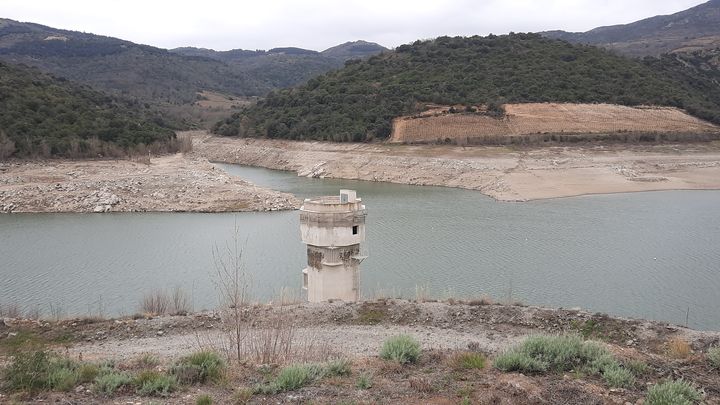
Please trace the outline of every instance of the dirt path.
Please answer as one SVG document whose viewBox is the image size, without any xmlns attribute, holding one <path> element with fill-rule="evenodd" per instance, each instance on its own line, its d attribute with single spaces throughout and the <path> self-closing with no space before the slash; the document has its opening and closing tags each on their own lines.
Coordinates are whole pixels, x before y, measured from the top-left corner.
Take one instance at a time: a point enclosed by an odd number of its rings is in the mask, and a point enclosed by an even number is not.
<svg viewBox="0 0 720 405">
<path fill-rule="evenodd" d="M 143 163 L 124 160 L 79 160 L 18 161 L 0 164 L 0 212 L 81 212 L 180 211 L 199 212 L 258 211 L 292 209 L 298 207 L 298 201 L 291 195 L 262 188 L 227 174 L 199 156 L 187 156 L 177 154 L 150 159 Z"/>
<path fill-rule="evenodd" d="M 294 304 L 281 307 L 264 305 L 252 307 L 247 318 L 249 334 L 274 326 L 273 320 L 282 319 L 285 327 L 292 328 L 297 343 L 320 342 L 333 352 L 353 357 L 374 357 L 386 337 L 399 334 L 415 335 L 425 349 L 454 350 L 467 348 L 469 344 L 475 344 L 483 352 L 495 354 L 516 343 L 528 334 L 547 333 L 582 333 L 613 343 L 645 352 L 661 353 L 669 337 L 677 336 L 687 340 L 698 352 L 720 342 L 720 332 L 696 331 L 660 322 L 619 318 L 577 310 L 555 309 L 510 305 L 488 305 L 435 302 L 416 303 L 404 300 L 380 300 L 357 303 Z M 170 316 L 145 319 L 126 319 L 86 324 L 82 322 L 66 321 L 62 329 L 72 332 L 78 342 L 68 349 L 71 354 L 94 360 L 111 358 L 121 361 L 128 361 L 148 352 L 165 359 L 173 359 L 198 349 L 205 345 L 224 347 L 229 336 L 224 330 L 228 327 L 217 312 L 204 312 L 185 316 Z"/>
<path fill-rule="evenodd" d="M 355 144 L 229 138 L 213 137 L 201 132 L 195 132 L 194 153 L 215 161 L 244 164 L 297 172 L 300 176 L 342 178 L 420 185 L 435 185 L 473 189 L 501 201 L 521 201 L 591 194 L 684 189 L 720 189 L 720 142 L 677 145 L 632 145 L 626 144 L 513 148 L 497 147 L 468 147 L 433 145 Z"/>
</svg>

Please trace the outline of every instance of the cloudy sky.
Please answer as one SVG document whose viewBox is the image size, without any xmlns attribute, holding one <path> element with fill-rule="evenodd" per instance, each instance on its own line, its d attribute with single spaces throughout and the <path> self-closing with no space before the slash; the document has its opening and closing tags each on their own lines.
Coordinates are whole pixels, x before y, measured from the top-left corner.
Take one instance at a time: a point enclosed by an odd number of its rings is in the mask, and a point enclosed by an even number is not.
<svg viewBox="0 0 720 405">
<path fill-rule="evenodd" d="M 703 3 L 696 0 L 424 0 L 409 1 L 349 0 L 345 1 L 317 0 L 258 0 L 246 1 L 192 0 L 0 0 L 0 17 L 43 24 L 49 26 L 117 37 L 135 42 L 167 48 L 194 46 L 224 50 L 236 48 L 251 49 L 268 49 L 281 46 L 294 46 L 319 50 L 347 41 L 362 39 L 393 47 L 419 39 L 448 35 L 464 35 L 551 30 L 584 31 L 598 26 L 625 23 L 660 14 L 670 14 Z"/>
</svg>

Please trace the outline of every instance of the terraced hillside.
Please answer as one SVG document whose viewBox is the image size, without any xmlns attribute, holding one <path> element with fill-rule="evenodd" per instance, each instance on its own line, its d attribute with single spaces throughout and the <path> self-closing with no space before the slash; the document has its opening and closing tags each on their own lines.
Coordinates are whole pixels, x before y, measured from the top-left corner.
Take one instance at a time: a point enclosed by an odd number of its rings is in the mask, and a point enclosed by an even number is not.
<svg viewBox="0 0 720 405">
<path fill-rule="evenodd" d="M 416 143 L 420 142 L 491 143 L 532 142 L 556 140 L 590 140 L 595 139 L 636 140 L 682 139 L 693 140 L 720 139 L 720 127 L 692 116 L 679 109 L 671 107 L 635 107 L 607 104 L 522 103 L 503 105 L 505 113 L 502 117 L 495 117 L 482 112 L 482 107 L 473 107 L 469 109 L 458 107 L 435 108 L 419 115 L 398 118 L 393 121 L 393 130 L 390 140 L 394 142 Z M 480 112 L 468 112 L 473 109 Z"/>
</svg>

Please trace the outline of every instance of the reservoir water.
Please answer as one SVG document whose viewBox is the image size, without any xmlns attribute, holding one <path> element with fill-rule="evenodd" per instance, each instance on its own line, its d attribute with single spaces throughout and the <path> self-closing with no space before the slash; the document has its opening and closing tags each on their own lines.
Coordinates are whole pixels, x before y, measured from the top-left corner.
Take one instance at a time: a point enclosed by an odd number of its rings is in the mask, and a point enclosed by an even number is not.
<svg viewBox="0 0 720 405">
<path fill-rule="evenodd" d="M 367 258 L 361 266 L 362 293 L 366 297 L 400 295 L 413 298 L 418 287 L 435 297 L 476 298 L 485 295 L 497 301 L 518 301 L 532 305 L 575 307 L 622 316 L 670 321 L 701 329 L 720 330 L 720 191 L 673 191 L 589 196 L 518 203 L 500 203 L 471 190 L 298 177 L 293 173 L 230 165 L 218 166 L 262 186 L 306 197 L 337 193 L 340 188 L 356 189 L 367 206 Z M 208 214 L 168 213 L 68 214 L 24 214 L 0 215 L 0 305 L 17 304 L 27 310 L 36 308 L 47 314 L 50 306 L 62 308 L 68 315 L 117 315 L 137 313 L 142 295 L 155 289 L 181 287 L 191 295 L 195 310 L 217 306 L 213 249 L 226 246 L 236 234 L 243 249 L 243 263 L 251 276 L 253 293 L 258 300 L 269 300 L 285 288 L 300 296 L 301 270 L 305 264 L 305 252 L 300 240 L 298 212 L 288 212 Z"/>
</svg>

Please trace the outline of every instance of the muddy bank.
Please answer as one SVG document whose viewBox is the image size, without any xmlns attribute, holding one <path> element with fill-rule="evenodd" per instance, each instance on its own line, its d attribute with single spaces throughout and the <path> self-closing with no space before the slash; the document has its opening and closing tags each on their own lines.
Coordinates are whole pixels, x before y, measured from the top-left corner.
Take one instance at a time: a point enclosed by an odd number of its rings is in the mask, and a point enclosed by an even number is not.
<svg viewBox="0 0 720 405">
<path fill-rule="evenodd" d="M 198 131 L 194 136 L 194 152 L 213 161 L 250 165 L 297 172 L 300 176 L 340 178 L 422 185 L 448 186 L 475 190 L 501 201 L 521 201 L 591 194 L 684 189 L 720 189 L 720 142 L 677 145 L 602 145 L 527 147 L 468 147 L 436 145 L 350 144 L 213 137 Z"/>
<path fill-rule="evenodd" d="M 131 212 L 154 211 L 213 212 L 240 211 L 262 211 L 292 209 L 300 206 L 294 196 L 262 188 L 227 174 L 199 156 L 187 156 L 177 154 L 148 159 L 143 162 L 124 160 L 78 160 L 19 161 L 0 163 L 0 212 Z"/>
</svg>

